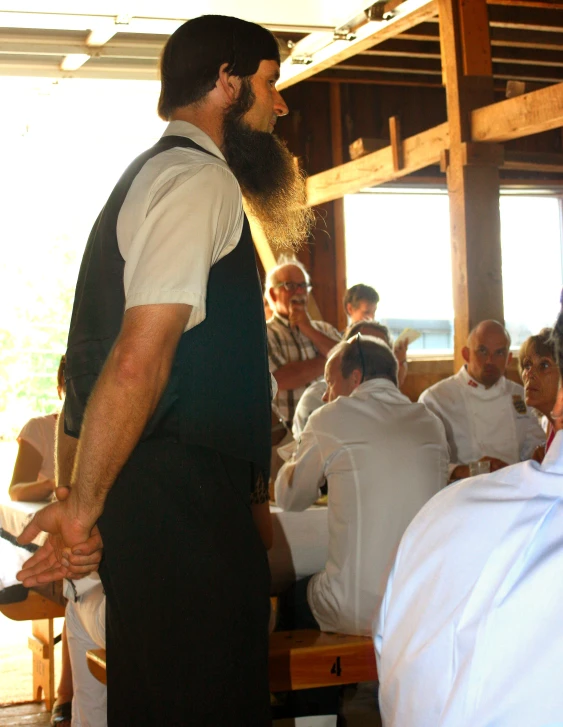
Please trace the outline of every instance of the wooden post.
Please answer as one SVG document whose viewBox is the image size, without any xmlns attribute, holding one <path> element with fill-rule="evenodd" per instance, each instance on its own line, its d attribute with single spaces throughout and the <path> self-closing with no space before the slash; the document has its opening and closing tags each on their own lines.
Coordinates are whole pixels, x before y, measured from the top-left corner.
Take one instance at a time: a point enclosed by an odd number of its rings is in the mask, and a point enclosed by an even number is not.
<svg viewBox="0 0 563 727">
<path fill-rule="evenodd" d="M 484 152 L 471 145 L 471 110 L 494 102 L 491 54 L 486 0 L 438 0 L 442 64 L 446 91 L 449 132 L 449 152 L 447 156 L 447 176 L 450 210 L 454 312 L 454 363 L 456 371 L 462 364 L 461 350 L 471 329 L 482 319 L 492 318 L 504 321 L 501 261 L 498 164 L 502 157 L 502 150 L 491 148 Z"/>
<path fill-rule="evenodd" d="M 347 318 L 342 303 L 347 288 L 346 271 L 345 232 L 344 207 L 344 199 L 340 198 L 333 201 L 334 217 L 335 274 L 336 278 L 337 316 L 337 330 L 343 330 L 347 324 Z M 332 167 L 341 165 L 344 161 L 342 152 L 343 146 L 341 109 L 341 88 L 339 83 L 330 82 L 330 106 L 332 153 Z"/>
<path fill-rule="evenodd" d="M 51 711 L 54 701 L 55 688 L 54 665 L 54 631 L 53 618 L 43 620 L 33 620 L 32 625 L 32 631 L 33 637 L 29 638 L 29 646 L 32 651 L 33 667 L 33 699 L 40 702 L 42 693 L 47 711 Z"/>
</svg>

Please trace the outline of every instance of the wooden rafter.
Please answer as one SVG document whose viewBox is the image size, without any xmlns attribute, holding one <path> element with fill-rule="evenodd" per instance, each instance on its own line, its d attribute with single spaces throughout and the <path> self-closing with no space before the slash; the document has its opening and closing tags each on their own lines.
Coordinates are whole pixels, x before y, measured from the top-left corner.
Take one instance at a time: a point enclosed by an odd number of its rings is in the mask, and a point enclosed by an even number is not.
<svg viewBox="0 0 563 727">
<path fill-rule="evenodd" d="M 394 170 L 392 148 L 389 146 L 360 158 L 312 176 L 307 181 L 307 189 L 308 203 L 313 206 L 337 199 L 365 188 L 403 177 L 425 167 L 439 162 L 441 151 L 449 146 L 448 124 L 444 123 L 429 130 L 403 140 L 403 167 L 399 170 Z"/>
<path fill-rule="evenodd" d="M 282 90 L 308 78 L 341 62 L 388 39 L 392 38 L 424 21 L 431 19 L 436 13 L 436 0 L 405 0 L 398 8 L 398 14 L 389 21 L 375 21 L 366 23 L 355 31 L 355 40 L 337 40 L 333 41 L 315 53 L 310 63 L 302 65 L 295 65 L 290 58 L 283 62 L 278 89 Z"/>
<path fill-rule="evenodd" d="M 503 142 L 563 126 L 563 82 L 559 84 L 535 91 L 510 99 L 474 110 L 472 114 L 472 137 L 474 141 Z"/>
<path fill-rule="evenodd" d="M 398 179 L 424 167 L 439 163 L 442 151 L 449 147 L 449 124 L 445 123 L 403 140 L 404 166 L 400 171 L 394 170 L 392 150 L 390 146 L 310 177 L 307 182 L 308 202 L 312 207 L 361 190 Z M 563 126 L 563 83 L 474 110 L 471 114 L 471 141 L 484 142 L 503 142 Z M 561 159 L 552 155 L 534 158 L 521 154 L 505 155 L 504 168 L 538 171 L 560 171 L 557 167 Z"/>
</svg>

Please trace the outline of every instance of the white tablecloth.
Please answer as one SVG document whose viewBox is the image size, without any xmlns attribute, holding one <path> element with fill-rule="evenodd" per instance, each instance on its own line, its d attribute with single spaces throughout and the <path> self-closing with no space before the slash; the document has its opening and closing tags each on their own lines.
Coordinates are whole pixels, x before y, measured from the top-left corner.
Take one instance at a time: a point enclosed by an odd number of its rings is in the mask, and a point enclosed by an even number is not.
<svg viewBox="0 0 563 727">
<path fill-rule="evenodd" d="M 20 583 L 15 578 L 16 573 L 20 570 L 23 564 L 31 555 L 30 549 L 19 547 L 12 540 L 20 534 L 29 518 L 47 503 L 10 502 L 0 503 L 0 590 Z M 46 539 L 46 534 L 42 533 L 33 541 L 33 545 L 40 545 Z"/>
<path fill-rule="evenodd" d="M 328 524 L 326 507 L 312 507 L 303 512 L 285 512 L 276 506 L 271 506 L 274 533 L 273 546 L 268 553 L 272 578 L 272 593 L 277 594 L 284 590 L 294 581 L 321 571 L 325 566 L 328 555 Z"/>
<path fill-rule="evenodd" d="M 272 593 L 276 594 L 284 590 L 294 581 L 322 570 L 327 560 L 328 542 L 327 507 L 313 507 L 303 512 L 285 512 L 272 505 L 271 510 L 273 518 L 273 547 L 268 553 L 272 577 Z M 30 555 L 28 550 L 16 546 L 10 541 L 21 533 L 29 517 L 38 510 L 45 506 L 45 503 L 10 502 L 0 503 L 0 576 L 0 589 L 17 584 L 15 575 Z M 37 546 L 44 542 L 46 534 L 41 534 L 33 541 Z"/>
</svg>

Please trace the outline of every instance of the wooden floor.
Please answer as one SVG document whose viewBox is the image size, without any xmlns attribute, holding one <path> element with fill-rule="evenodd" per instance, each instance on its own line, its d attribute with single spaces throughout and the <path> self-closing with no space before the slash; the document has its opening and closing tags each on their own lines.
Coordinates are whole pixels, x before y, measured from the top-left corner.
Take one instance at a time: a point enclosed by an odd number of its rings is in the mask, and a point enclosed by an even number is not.
<svg viewBox="0 0 563 727">
<path fill-rule="evenodd" d="M 0 727 L 48 727 L 50 724 L 50 712 L 45 711 L 44 703 L 26 703 L 12 706 L 0 707 Z"/>
</svg>

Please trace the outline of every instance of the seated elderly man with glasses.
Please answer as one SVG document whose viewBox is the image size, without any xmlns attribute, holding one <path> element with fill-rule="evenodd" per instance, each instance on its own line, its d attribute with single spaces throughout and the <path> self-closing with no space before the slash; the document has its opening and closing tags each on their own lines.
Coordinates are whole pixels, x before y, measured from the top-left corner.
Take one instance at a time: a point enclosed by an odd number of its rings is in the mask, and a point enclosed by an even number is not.
<svg viewBox="0 0 563 727">
<path fill-rule="evenodd" d="M 285 260 L 269 272 L 265 286 L 265 294 L 274 316 L 267 321 L 267 332 L 270 369 L 278 384 L 277 405 L 281 416 L 287 427 L 291 428 L 296 405 L 308 385 L 323 375 L 326 357 L 340 337 L 338 331 L 328 323 L 311 319 L 307 311 L 308 294 L 311 287 L 309 277 L 304 267 L 296 260 Z"/>
</svg>

